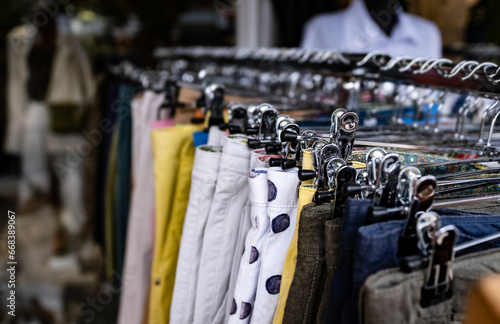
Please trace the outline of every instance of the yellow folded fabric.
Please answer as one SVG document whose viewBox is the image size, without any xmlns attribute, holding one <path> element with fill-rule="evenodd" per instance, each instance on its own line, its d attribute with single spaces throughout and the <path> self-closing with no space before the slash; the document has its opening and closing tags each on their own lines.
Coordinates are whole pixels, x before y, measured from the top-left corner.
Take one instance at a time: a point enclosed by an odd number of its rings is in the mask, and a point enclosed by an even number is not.
<svg viewBox="0 0 500 324">
<path fill-rule="evenodd" d="M 466 311 L 464 323 L 467 324 L 476 324 L 474 323 L 489 324 L 500 323 L 500 275 L 489 275 L 489 276 L 482 278 L 475 286 L 470 293 Z"/>
<path fill-rule="evenodd" d="M 312 151 L 308 149 L 303 151 L 302 164 L 302 169 L 305 170 L 313 170 L 313 158 Z M 312 180 L 307 180 L 302 182 L 303 185 L 312 185 L 314 180 L 315 179 L 310 179 Z"/>
<path fill-rule="evenodd" d="M 152 131 L 152 138 L 155 180 L 155 228 L 154 251 L 151 278 L 151 286 L 149 300 L 149 324 L 162 324 L 169 323 L 169 315 L 175 279 L 175 275 L 185 213 L 187 208 L 191 181 L 191 173 L 193 165 L 195 148 L 193 142 L 193 132 L 201 130 L 200 126 L 187 125 L 160 129 Z"/>
</svg>

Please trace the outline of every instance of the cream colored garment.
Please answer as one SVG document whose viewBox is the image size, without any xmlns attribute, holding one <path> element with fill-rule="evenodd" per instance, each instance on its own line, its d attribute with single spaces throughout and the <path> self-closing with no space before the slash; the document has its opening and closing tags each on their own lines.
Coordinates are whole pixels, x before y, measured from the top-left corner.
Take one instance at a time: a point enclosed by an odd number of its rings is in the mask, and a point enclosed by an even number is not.
<svg viewBox="0 0 500 324">
<path fill-rule="evenodd" d="M 90 103 L 95 96 L 95 86 L 90 62 L 87 54 L 76 36 L 72 34 L 64 19 L 58 19 L 58 37 L 49 86 L 47 96 L 47 102 L 55 103 L 60 102 Z M 21 154 L 22 138 L 30 126 L 25 122 L 29 101 L 26 85 L 29 77 L 27 58 L 35 40 L 37 31 L 31 26 L 23 25 L 15 28 L 8 34 L 7 49 L 8 76 L 7 89 L 7 127 L 5 149 L 8 153 Z M 76 149 L 77 144 L 82 140 L 82 136 L 62 136 L 48 132 L 47 147 L 50 152 L 65 152 L 67 144 Z"/>
<path fill-rule="evenodd" d="M 58 36 L 46 102 L 29 101 L 26 85 L 29 77 L 27 58 L 35 40 L 37 31 L 29 26 L 20 26 L 11 31 L 8 36 L 7 48 L 8 81 L 7 96 L 8 100 L 6 146 L 6 151 L 15 154 L 21 154 L 23 163 L 19 196 L 19 204 L 23 206 L 35 193 L 47 194 L 50 188 L 50 179 L 49 166 L 53 168 L 61 184 L 62 212 L 62 223 L 72 235 L 80 232 L 85 222 L 85 210 L 83 202 L 81 173 L 84 159 L 90 154 L 89 149 L 96 149 L 95 145 L 87 141 L 81 134 L 61 136 L 50 132 L 50 115 L 46 103 L 89 103 L 94 97 L 95 91 L 90 62 L 77 37 L 72 34 L 67 19 L 57 16 L 58 28 Z M 56 159 L 50 163 L 48 153 L 57 155 Z"/>
</svg>

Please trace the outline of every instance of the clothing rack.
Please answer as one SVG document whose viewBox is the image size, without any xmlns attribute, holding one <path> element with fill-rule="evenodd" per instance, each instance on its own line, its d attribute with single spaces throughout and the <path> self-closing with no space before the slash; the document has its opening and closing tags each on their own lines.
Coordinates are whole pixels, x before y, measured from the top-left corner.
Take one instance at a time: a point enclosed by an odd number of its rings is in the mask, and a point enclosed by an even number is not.
<svg viewBox="0 0 500 324">
<path fill-rule="evenodd" d="M 327 74 L 340 75 L 346 77 L 360 77 L 367 79 L 394 81 L 401 83 L 408 83 L 428 87 L 433 87 L 451 90 L 460 93 L 473 93 L 479 96 L 490 98 L 496 98 L 500 96 L 500 66 L 491 62 L 481 63 L 474 61 L 463 61 L 456 64 L 447 59 L 427 58 L 423 57 L 414 59 L 406 56 L 391 57 L 381 52 L 373 52 L 366 54 L 349 54 L 326 50 L 313 50 L 278 48 L 246 48 L 224 47 L 175 47 L 156 51 L 155 57 L 165 63 L 179 60 L 187 63 L 220 64 L 236 64 L 242 66 L 258 67 L 264 70 L 275 69 L 277 65 L 294 71 L 305 72 L 316 71 Z"/>
<path fill-rule="evenodd" d="M 498 139 L 474 146 L 479 125 L 466 125 L 468 112 L 485 103 L 476 96 L 497 97 L 498 66 L 467 61 L 456 64 L 444 59 L 392 57 L 376 52 L 365 55 L 350 55 L 332 52 L 276 49 L 243 50 L 231 48 L 175 48 L 159 56 L 162 64 L 158 70 L 139 69 L 128 63 L 110 67 L 110 73 L 120 80 L 120 90 L 108 93 L 132 104 L 118 106 L 133 123 L 126 125 L 119 119 L 113 134 L 105 134 L 111 143 L 108 164 L 107 187 L 106 206 L 130 205 L 124 194 L 132 193 L 128 226 L 115 226 L 111 220 L 123 225 L 121 213 L 105 216 L 111 233 L 123 233 L 107 243 L 107 251 L 124 250 L 126 245 L 118 237 L 127 237 L 124 277 L 136 276 L 121 294 L 120 323 L 139 322 L 145 317 L 156 323 L 357 323 L 404 323 L 406 315 L 448 322 L 466 313 L 466 292 L 477 277 L 500 272 L 498 232 L 500 217 L 489 214 L 492 205 L 468 206 L 479 201 L 493 205 L 498 200 L 499 166 L 487 168 L 484 162 L 498 161 Z M 445 100 L 451 92 L 466 93 L 453 128 L 437 116 L 446 117 Z M 174 111 L 181 101 L 198 109 L 189 122 L 176 122 L 183 109 L 175 115 L 158 113 L 164 108 Z M 385 109 L 392 124 L 366 125 L 361 116 Z M 239 104 L 224 94 L 249 89 L 252 104 Z M 140 162 L 124 167 L 120 148 L 125 139 L 129 142 L 130 156 Z M 374 95 L 351 105 L 361 113 L 349 109 L 340 98 L 347 94 L 348 100 L 372 90 Z M 299 117 L 328 116 L 327 125 L 300 125 Z M 199 88 L 190 99 L 182 100 L 177 87 Z M 403 120 L 407 103 L 412 106 L 413 125 Z M 117 181 L 133 175 L 133 190 Z M 469 160 L 455 160 L 456 153 L 470 153 Z M 137 88 L 146 89 L 136 97 L 124 96 Z M 500 107 L 500 99 L 486 109 L 486 113 Z M 385 79 L 395 81 L 397 85 L 384 84 Z M 478 208 L 489 208 L 479 217 Z M 490 131 L 500 115 L 497 110 Z M 106 108 L 112 111 L 116 98 Z M 436 107 L 433 123 L 431 104 Z M 443 208 L 464 207 L 465 211 Z M 228 119 L 221 118 L 226 107 Z M 110 258 L 108 271 L 114 268 Z M 397 305 L 388 313 L 388 305 Z M 294 110 L 298 104 L 307 108 Z M 429 211 L 438 205 L 442 210 Z"/>
</svg>

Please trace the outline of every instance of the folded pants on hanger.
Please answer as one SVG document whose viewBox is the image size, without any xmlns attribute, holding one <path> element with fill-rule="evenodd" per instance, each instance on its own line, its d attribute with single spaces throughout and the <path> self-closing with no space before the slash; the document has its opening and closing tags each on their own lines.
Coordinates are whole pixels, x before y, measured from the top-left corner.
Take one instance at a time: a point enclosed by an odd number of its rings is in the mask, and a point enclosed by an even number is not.
<svg viewBox="0 0 500 324">
<path fill-rule="evenodd" d="M 149 311 L 149 324 L 169 323 L 170 308 L 176 273 L 177 259 L 185 213 L 189 197 L 189 189 L 191 182 L 191 175 L 194 157 L 194 149 L 192 135 L 200 126 L 179 126 L 152 131 L 153 152 L 155 171 L 155 196 L 156 206 L 154 255 L 151 276 L 151 285 Z"/>
<path fill-rule="evenodd" d="M 170 311 L 170 321 L 173 323 L 192 323 L 194 318 L 194 311 L 199 265 L 205 228 L 212 201 L 216 186 L 220 160 L 222 152 L 222 147 L 205 146 L 201 146 L 196 149 L 194 164 L 191 179 L 191 187 L 189 201 L 185 217 L 177 266 L 175 282 L 172 303 Z"/>
<path fill-rule="evenodd" d="M 297 252 L 298 230 L 302 210 L 304 206 L 312 202 L 314 195 L 316 191 L 316 187 L 312 185 L 302 184 L 299 188 L 298 206 L 297 213 L 297 221 L 292 240 L 288 249 L 283 268 L 283 272 L 280 289 L 280 295 L 275 314 L 273 319 L 273 323 L 278 324 L 283 322 L 283 318 L 285 307 L 288 297 L 289 290 L 294 276 L 297 259 Z M 308 154 L 304 151 L 304 160 L 306 159 L 306 155 L 310 155 L 310 169 L 312 169 L 312 153 L 308 152 Z"/>
<path fill-rule="evenodd" d="M 390 269 L 382 271 L 368 278 L 361 291 L 360 311 L 361 315 L 361 323 L 365 324 L 374 323 L 380 324 L 389 323 L 409 323 L 413 324 L 462 322 L 465 304 L 468 293 L 473 283 L 483 276 L 494 273 L 500 273 L 500 249 L 495 249 L 456 258 L 453 269 L 454 275 L 454 281 L 453 285 L 454 293 L 451 299 L 431 306 L 427 308 L 422 308 L 419 303 L 425 272 L 421 271 L 415 271 L 411 273 L 403 273 L 396 269 Z"/>
<path fill-rule="evenodd" d="M 133 120 L 134 126 L 132 155 L 135 160 L 132 164 L 133 176 L 133 187 L 127 234 L 127 241 L 125 259 L 125 264 L 123 272 L 124 282 L 122 289 L 118 319 L 118 324 L 141 323 L 146 309 L 146 302 L 149 291 L 151 271 L 153 241 L 154 195 L 154 169 L 151 138 L 152 123 L 155 119 L 157 111 L 164 99 L 164 95 L 146 90 L 141 100 L 132 102 Z"/>
<path fill-rule="evenodd" d="M 230 310 L 229 323 L 249 323 L 255 300 L 256 291 L 261 263 L 261 255 L 265 237 L 270 229 L 270 224 L 267 212 L 268 187 L 267 182 L 267 168 L 257 168 L 250 172 L 249 180 L 251 211 L 249 216 L 253 227 L 247 232 L 244 253 L 241 259 L 234 295 L 231 301 L 232 305 Z"/>
<path fill-rule="evenodd" d="M 196 290 L 194 323 L 219 323 L 224 321 L 227 316 L 226 308 L 228 296 L 229 282 L 234 256 L 241 257 L 242 251 L 235 251 L 235 246 L 237 242 L 242 212 L 247 202 L 248 196 L 248 172 L 251 152 L 246 143 L 246 136 L 227 136 L 224 142 L 215 192 L 204 233 L 197 286 Z"/>
<path fill-rule="evenodd" d="M 296 167 L 285 171 L 277 167 L 269 168 L 268 175 L 268 215 L 270 220 L 271 228 L 266 237 L 261 255 L 261 268 L 258 281 L 257 291 L 254 309 L 250 323 L 272 323 L 279 297 L 284 262 L 292 239 L 296 224 L 297 212 L 297 190 L 299 183 Z"/>
</svg>

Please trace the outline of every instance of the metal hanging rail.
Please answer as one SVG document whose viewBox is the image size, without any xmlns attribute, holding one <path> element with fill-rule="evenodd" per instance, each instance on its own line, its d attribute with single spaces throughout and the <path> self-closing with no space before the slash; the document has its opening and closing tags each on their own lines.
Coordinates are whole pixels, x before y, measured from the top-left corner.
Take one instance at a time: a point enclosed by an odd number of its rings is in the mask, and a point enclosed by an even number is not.
<svg viewBox="0 0 500 324">
<path fill-rule="evenodd" d="M 456 63 L 446 59 L 428 58 L 411 58 L 407 56 L 398 56 L 392 57 L 381 52 L 373 52 L 366 54 L 348 54 L 327 50 L 309 50 L 293 48 L 247 48 L 225 47 L 175 47 L 155 52 L 155 56 L 161 60 L 184 60 L 188 62 L 226 64 L 234 64 L 246 66 L 257 66 L 262 69 L 275 69 L 279 66 L 297 71 L 321 71 L 322 73 L 382 80 L 448 89 L 455 92 L 474 93 L 480 96 L 492 98 L 500 97 L 500 66 L 489 62 L 481 63 L 474 61 L 464 61 Z"/>
</svg>

